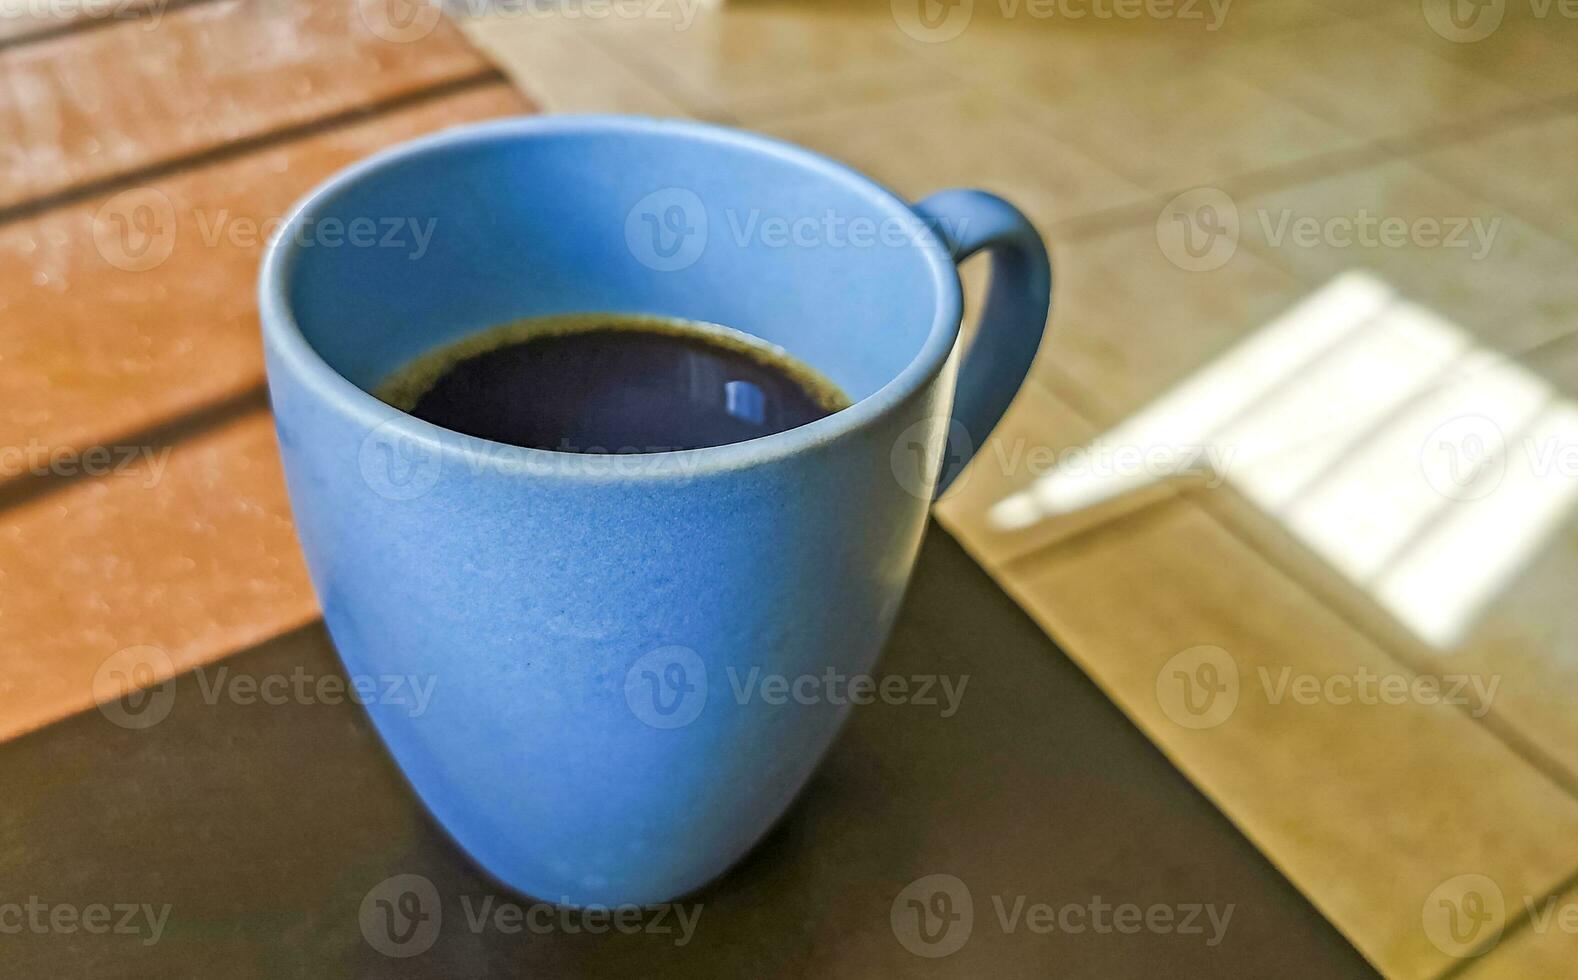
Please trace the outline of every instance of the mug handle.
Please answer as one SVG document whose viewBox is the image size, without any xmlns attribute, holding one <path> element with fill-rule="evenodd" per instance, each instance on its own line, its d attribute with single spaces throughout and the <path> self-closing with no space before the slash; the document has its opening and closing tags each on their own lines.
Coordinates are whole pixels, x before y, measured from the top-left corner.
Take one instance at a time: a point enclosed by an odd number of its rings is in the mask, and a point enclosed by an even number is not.
<svg viewBox="0 0 1578 980">
<path fill-rule="evenodd" d="M 935 496 L 941 497 L 993 430 L 1020 389 L 1041 343 L 1050 305 L 1051 271 L 1047 250 L 1031 222 L 1010 203 L 988 192 L 968 189 L 952 189 L 938 192 L 913 205 L 913 210 L 929 225 L 958 264 L 983 249 L 990 250 L 990 282 L 978 330 L 963 358 L 957 379 L 953 417 Z M 963 427 L 964 440 L 956 439 L 957 426 Z"/>
</svg>

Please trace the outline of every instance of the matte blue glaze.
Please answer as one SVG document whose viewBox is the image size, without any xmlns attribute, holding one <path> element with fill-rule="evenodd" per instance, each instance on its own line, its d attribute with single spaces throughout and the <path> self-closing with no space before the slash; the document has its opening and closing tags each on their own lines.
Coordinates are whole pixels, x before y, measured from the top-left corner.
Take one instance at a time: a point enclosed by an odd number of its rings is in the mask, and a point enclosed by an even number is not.
<svg viewBox="0 0 1578 980">
<path fill-rule="evenodd" d="M 471 125 L 407 144 L 350 167 L 313 192 L 293 212 L 264 262 L 259 288 L 270 388 L 296 523 L 330 632 L 351 676 L 431 679 L 432 699 L 425 711 L 374 695 L 367 709 L 392 754 L 435 817 L 488 873 L 524 893 L 572 905 L 663 902 L 704 884 L 742 856 L 787 808 L 835 736 L 849 706 L 736 696 L 752 668 L 789 677 L 871 672 L 900 602 L 939 481 L 950 479 L 994 425 L 1022 381 L 1043 331 L 1051 282 L 1045 252 L 1032 227 L 1013 207 L 983 192 L 944 192 L 913 208 L 869 179 L 810 152 L 753 135 L 697 124 L 614 117 L 543 117 Z M 782 346 L 841 384 L 857 403 L 811 425 L 749 442 L 686 452 L 594 457 L 519 449 L 460 435 L 392 410 L 363 391 L 415 355 L 480 328 L 518 317 L 574 310 L 640 311 L 727 324 Z M 995 275 L 981 334 L 959 370 L 958 421 L 950 426 L 961 302 L 954 259 L 991 248 Z"/>
</svg>

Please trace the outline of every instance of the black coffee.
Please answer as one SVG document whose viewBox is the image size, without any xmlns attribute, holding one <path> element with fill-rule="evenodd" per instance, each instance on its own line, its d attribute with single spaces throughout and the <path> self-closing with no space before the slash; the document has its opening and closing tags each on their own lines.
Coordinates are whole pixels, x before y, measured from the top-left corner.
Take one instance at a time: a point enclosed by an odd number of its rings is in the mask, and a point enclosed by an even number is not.
<svg viewBox="0 0 1578 980">
<path fill-rule="evenodd" d="M 377 392 L 384 401 L 439 426 L 478 437 L 535 449 L 585 453 L 659 452 L 717 446 L 770 435 L 820 419 L 849 405 L 839 388 L 782 351 L 725 328 L 680 320 L 618 314 L 581 314 L 520 321 L 489 330 L 423 356 L 386 380 Z"/>
</svg>

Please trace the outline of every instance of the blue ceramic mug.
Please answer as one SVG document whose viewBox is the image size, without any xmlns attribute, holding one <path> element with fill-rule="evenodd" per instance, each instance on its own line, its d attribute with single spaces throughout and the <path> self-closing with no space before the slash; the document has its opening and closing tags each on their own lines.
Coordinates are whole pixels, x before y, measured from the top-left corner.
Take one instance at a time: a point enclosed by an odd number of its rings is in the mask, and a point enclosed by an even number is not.
<svg viewBox="0 0 1578 980">
<path fill-rule="evenodd" d="M 901 600 L 936 491 L 947 486 L 1011 402 L 1035 355 L 1049 309 L 1050 271 L 1042 241 L 1018 210 L 982 191 L 945 191 L 912 206 L 868 178 L 811 152 L 755 135 L 682 121 L 563 116 L 504 120 L 454 129 L 378 154 L 334 176 L 297 206 L 272 243 L 261 271 L 260 302 L 271 396 L 295 520 L 331 636 L 389 750 L 430 812 L 483 869 L 520 892 L 571 905 L 661 902 L 702 886 L 746 853 L 792 802 L 835 736 L 849 709 L 847 697 L 767 698 L 744 679 L 852 677 L 871 671 Z M 761 439 L 693 451 L 599 456 L 514 448 L 448 431 L 388 407 L 367 392 L 418 354 L 505 320 L 571 311 L 641 312 L 723 324 L 777 344 L 840 385 L 854 404 L 822 420 Z M 960 354 L 961 289 L 954 262 L 986 249 L 993 279 L 977 338 Z M 423 706 L 377 694 L 385 678 L 409 678 L 431 689 Z"/>
</svg>

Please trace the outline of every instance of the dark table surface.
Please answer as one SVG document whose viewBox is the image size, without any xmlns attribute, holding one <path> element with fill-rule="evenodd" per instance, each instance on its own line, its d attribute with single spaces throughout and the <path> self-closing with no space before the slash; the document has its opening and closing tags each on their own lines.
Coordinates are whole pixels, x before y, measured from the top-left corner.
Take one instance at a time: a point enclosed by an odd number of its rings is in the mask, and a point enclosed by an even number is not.
<svg viewBox="0 0 1578 980">
<path fill-rule="evenodd" d="M 292 697 L 279 705 L 212 694 L 239 689 L 235 677 L 341 677 L 341 667 L 320 625 L 304 629 L 173 682 L 166 718 L 147 728 L 125 728 L 97 709 L 0 746 L 0 976 L 970 976 L 1345 976 L 1371 973 L 1362 958 L 1072 664 L 945 534 L 933 528 L 879 674 L 969 676 L 956 714 L 923 704 L 861 706 L 802 798 L 755 852 L 720 881 L 670 908 L 632 911 L 619 917 L 560 913 L 498 887 L 473 868 L 418 806 L 356 704 Z"/>
</svg>

